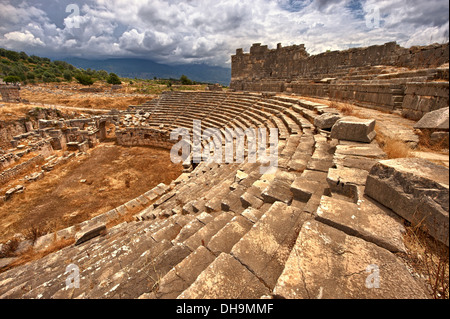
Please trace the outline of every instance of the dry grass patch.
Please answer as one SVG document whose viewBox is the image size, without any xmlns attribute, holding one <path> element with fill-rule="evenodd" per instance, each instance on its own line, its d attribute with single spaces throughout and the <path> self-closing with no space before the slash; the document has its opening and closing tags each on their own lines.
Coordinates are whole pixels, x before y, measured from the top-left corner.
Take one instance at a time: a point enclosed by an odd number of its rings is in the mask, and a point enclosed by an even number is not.
<svg viewBox="0 0 450 319">
<path fill-rule="evenodd" d="M 0 102 L 0 104 L 5 105 L 0 107 L 0 120 L 5 121 L 14 121 L 27 116 L 28 115 L 28 111 L 35 108 L 35 106 L 32 106 L 28 104 L 20 103 L 14 103 Z"/>
<path fill-rule="evenodd" d="M 38 260 L 54 252 L 58 251 L 75 243 L 75 239 L 72 238 L 68 239 L 61 239 L 57 240 L 55 235 L 55 239 L 47 248 L 38 251 L 31 247 L 20 255 L 20 256 L 16 257 L 18 258 L 6 267 L 2 268 L 0 272 L 3 272 L 15 267 L 28 263 L 32 261 Z"/>
<path fill-rule="evenodd" d="M 446 150 L 448 153 L 448 148 L 446 144 L 446 139 L 444 138 L 439 141 L 435 142 L 431 142 L 431 136 L 432 132 L 428 130 L 416 130 L 416 132 L 419 137 L 419 148 L 421 151 L 436 152 L 441 152 Z"/>
<path fill-rule="evenodd" d="M 412 157 L 412 149 L 404 142 L 400 140 L 391 138 L 383 134 L 375 124 L 375 130 L 377 134 L 375 138 L 378 144 L 387 155 L 389 159 L 401 158 Z"/>
<path fill-rule="evenodd" d="M 354 106 L 352 104 L 348 103 L 344 103 L 333 101 L 332 101 L 328 103 L 329 108 L 330 107 L 335 108 L 339 111 L 344 115 L 346 116 L 350 116 L 361 117 L 358 111 L 356 111 Z"/>
<path fill-rule="evenodd" d="M 139 94 L 135 92 L 128 92 L 128 88 L 112 92 L 108 86 L 100 85 L 94 85 L 95 88 L 99 88 L 102 92 L 83 92 L 79 90 L 82 86 L 75 84 L 67 86 L 57 86 L 47 85 L 24 87 L 21 91 L 21 97 L 31 102 L 53 105 L 61 105 L 73 107 L 99 109 L 116 109 L 123 110 L 127 109 L 129 105 L 139 105 L 156 97 L 146 94 Z"/>
<path fill-rule="evenodd" d="M 419 229 L 419 226 L 407 226 L 404 238 L 406 247 L 408 248 L 407 257 L 408 261 L 414 269 L 427 283 L 431 296 L 435 299 L 449 299 L 449 248 L 427 235 L 426 233 Z"/>
</svg>

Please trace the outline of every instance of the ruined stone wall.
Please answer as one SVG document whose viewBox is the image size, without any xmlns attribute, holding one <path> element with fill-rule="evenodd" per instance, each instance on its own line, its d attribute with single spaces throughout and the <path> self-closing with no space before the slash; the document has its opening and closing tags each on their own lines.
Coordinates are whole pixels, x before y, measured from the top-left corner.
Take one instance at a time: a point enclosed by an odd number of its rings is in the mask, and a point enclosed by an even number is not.
<svg viewBox="0 0 450 319">
<path fill-rule="evenodd" d="M 170 141 L 170 135 L 167 131 L 149 128 L 126 128 L 121 130 L 116 130 L 117 144 L 125 146 L 147 146 L 158 147 L 167 149 L 171 149 L 176 141 Z"/>
<path fill-rule="evenodd" d="M 342 51 L 325 52 L 317 55 L 309 56 L 303 45 L 297 46 L 282 47 L 278 45 L 277 49 L 271 50 L 259 44 L 254 44 L 250 49 L 250 53 L 244 54 L 242 49 L 237 49 L 236 54 L 232 56 L 231 83 L 229 87 L 239 89 L 235 86 L 248 81 L 263 80 L 289 80 L 322 78 L 329 76 L 334 77 L 346 74 L 352 68 L 382 65 L 413 68 L 429 68 L 439 66 L 449 61 L 449 44 L 433 45 L 422 47 L 413 47 L 409 49 L 401 47 L 394 42 L 390 42 L 383 45 L 377 45 L 364 48 L 354 48 Z"/>
<path fill-rule="evenodd" d="M 448 106 L 448 68 L 439 66 L 449 62 L 449 44 L 437 44 L 420 47 L 403 48 L 394 42 L 362 48 L 354 48 L 343 51 L 332 51 L 310 56 L 302 45 L 283 48 L 279 45 L 273 50 L 255 43 L 250 49 L 250 53 L 244 54 L 242 49 L 237 49 L 236 54 L 232 56 L 232 77 L 230 88 L 239 91 L 255 91 L 282 92 L 354 103 L 361 106 L 391 111 L 396 110 L 406 117 L 417 120 L 427 112 Z M 386 67 L 396 67 L 409 68 L 411 71 L 383 74 Z"/>
<path fill-rule="evenodd" d="M 2 185 L 8 182 L 20 174 L 32 167 L 43 162 L 45 157 L 41 154 L 28 160 L 27 161 L 17 165 L 0 173 L 0 185 Z"/>
<path fill-rule="evenodd" d="M 2 99 L 3 102 L 16 102 L 20 101 L 20 87 L 18 86 L 4 85 L 0 85 L 0 92 Z"/>
<path fill-rule="evenodd" d="M 402 102 L 402 114 L 403 116 L 411 119 L 418 120 L 426 113 L 449 106 L 449 82 L 432 82 L 422 83 L 412 82 L 405 85 L 405 95 Z"/>
<path fill-rule="evenodd" d="M 28 132 L 27 131 L 26 127 L 22 122 L 18 121 L 10 122 L 4 121 L 0 121 L 0 149 L 2 148 L 6 150 L 10 148 L 11 147 L 10 142 L 14 136 Z"/>
<path fill-rule="evenodd" d="M 242 49 L 236 49 L 236 55 L 232 56 L 232 81 L 274 78 L 291 78 L 300 72 L 302 63 L 308 56 L 308 54 L 305 49 L 304 45 L 296 45 L 283 48 L 279 43 L 276 50 L 269 50 L 267 46 L 262 46 L 258 43 L 251 46 L 249 54 L 244 54 Z"/>
</svg>

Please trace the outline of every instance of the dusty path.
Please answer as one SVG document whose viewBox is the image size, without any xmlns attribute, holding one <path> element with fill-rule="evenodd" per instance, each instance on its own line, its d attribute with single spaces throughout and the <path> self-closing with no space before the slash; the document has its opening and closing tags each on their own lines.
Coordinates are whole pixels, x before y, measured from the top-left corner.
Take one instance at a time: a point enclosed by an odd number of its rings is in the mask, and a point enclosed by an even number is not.
<svg viewBox="0 0 450 319">
<path fill-rule="evenodd" d="M 81 112 L 100 113 L 107 113 L 111 111 L 107 109 L 88 108 L 76 107 L 64 105 L 47 104 L 45 103 L 30 102 L 31 105 L 35 105 L 37 107 L 53 108 L 65 110 L 79 111 Z"/>
</svg>

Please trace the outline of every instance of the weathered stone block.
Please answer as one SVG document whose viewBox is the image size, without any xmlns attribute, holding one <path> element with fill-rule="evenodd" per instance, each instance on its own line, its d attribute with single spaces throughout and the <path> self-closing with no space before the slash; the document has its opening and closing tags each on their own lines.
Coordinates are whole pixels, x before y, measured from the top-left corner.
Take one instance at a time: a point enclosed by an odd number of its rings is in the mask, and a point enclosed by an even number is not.
<svg viewBox="0 0 450 319">
<path fill-rule="evenodd" d="M 319 116 L 314 119 L 314 125 L 319 128 L 322 129 L 330 129 L 340 118 L 341 120 L 341 116 L 334 114 L 330 113 L 326 113 Z"/>
<path fill-rule="evenodd" d="M 269 293 L 269 290 L 262 282 L 237 260 L 228 254 L 223 253 L 201 273 L 194 283 L 179 296 L 178 299 L 201 299 L 205 298 L 224 299 L 237 299 L 258 298 L 263 295 Z"/>
<path fill-rule="evenodd" d="M 377 133 L 374 130 L 376 121 L 368 119 L 362 119 L 354 117 L 344 117 L 336 122 L 333 126 L 331 130 L 331 138 L 335 138 L 341 140 L 345 140 L 369 143 L 373 140 Z"/>
<path fill-rule="evenodd" d="M 414 126 L 415 129 L 420 129 L 443 130 L 449 130 L 449 107 L 444 108 L 430 112 L 424 115 Z"/>
<path fill-rule="evenodd" d="M 381 161 L 372 168 L 367 178 L 365 192 L 369 196 L 385 206 L 391 209 L 399 215 L 415 225 L 419 225 L 433 237 L 444 244 L 449 245 L 449 169 L 426 160 L 417 158 L 402 158 L 404 159 L 387 160 Z"/>
<path fill-rule="evenodd" d="M 106 233 L 106 225 L 102 224 L 100 225 L 96 225 L 89 228 L 81 231 L 75 235 L 75 245 L 79 245 L 93 238 L 97 237 Z"/>
</svg>

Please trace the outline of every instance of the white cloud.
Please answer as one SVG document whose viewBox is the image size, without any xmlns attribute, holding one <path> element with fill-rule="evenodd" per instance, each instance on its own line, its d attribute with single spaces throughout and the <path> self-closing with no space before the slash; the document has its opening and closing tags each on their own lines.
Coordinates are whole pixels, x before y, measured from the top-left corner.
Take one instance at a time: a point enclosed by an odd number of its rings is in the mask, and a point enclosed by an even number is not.
<svg viewBox="0 0 450 319">
<path fill-rule="evenodd" d="M 69 13 L 60 13 L 65 19 L 62 26 L 49 18 L 56 15 L 51 6 L 40 0 L 29 2 L 21 2 L 15 6 L 0 0 L 0 46 L 33 50 L 46 55 L 83 55 L 88 57 L 127 56 L 147 57 L 157 61 L 173 63 L 198 62 L 220 65 L 228 63 L 236 48 L 243 48 L 247 52 L 252 43 L 259 42 L 273 48 L 279 42 L 284 46 L 303 43 L 312 55 L 327 50 L 345 49 L 352 46 L 364 46 L 394 41 L 406 46 L 448 41 L 448 0 L 380 0 L 254 0 L 250 1 L 232 0 L 213 1 L 209 0 L 86 0 L 79 4 L 81 15 L 68 17 Z M 368 26 L 365 20 L 374 10 L 378 10 L 380 17 L 378 28 Z M 80 28 L 70 27 L 75 21 Z"/>
<path fill-rule="evenodd" d="M 4 35 L 5 41 L 5 42 L 9 44 L 9 46 L 13 45 L 14 46 L 23 47 L 26 45 L 34 46 L 39 45 L 43 46 L 45 44 L 38 38 L 34 37 L 34 35 L 30 32 L 26 30 L 25 32 L 20 32 L 16 31 L 10 32 Z"/>
</svg>

